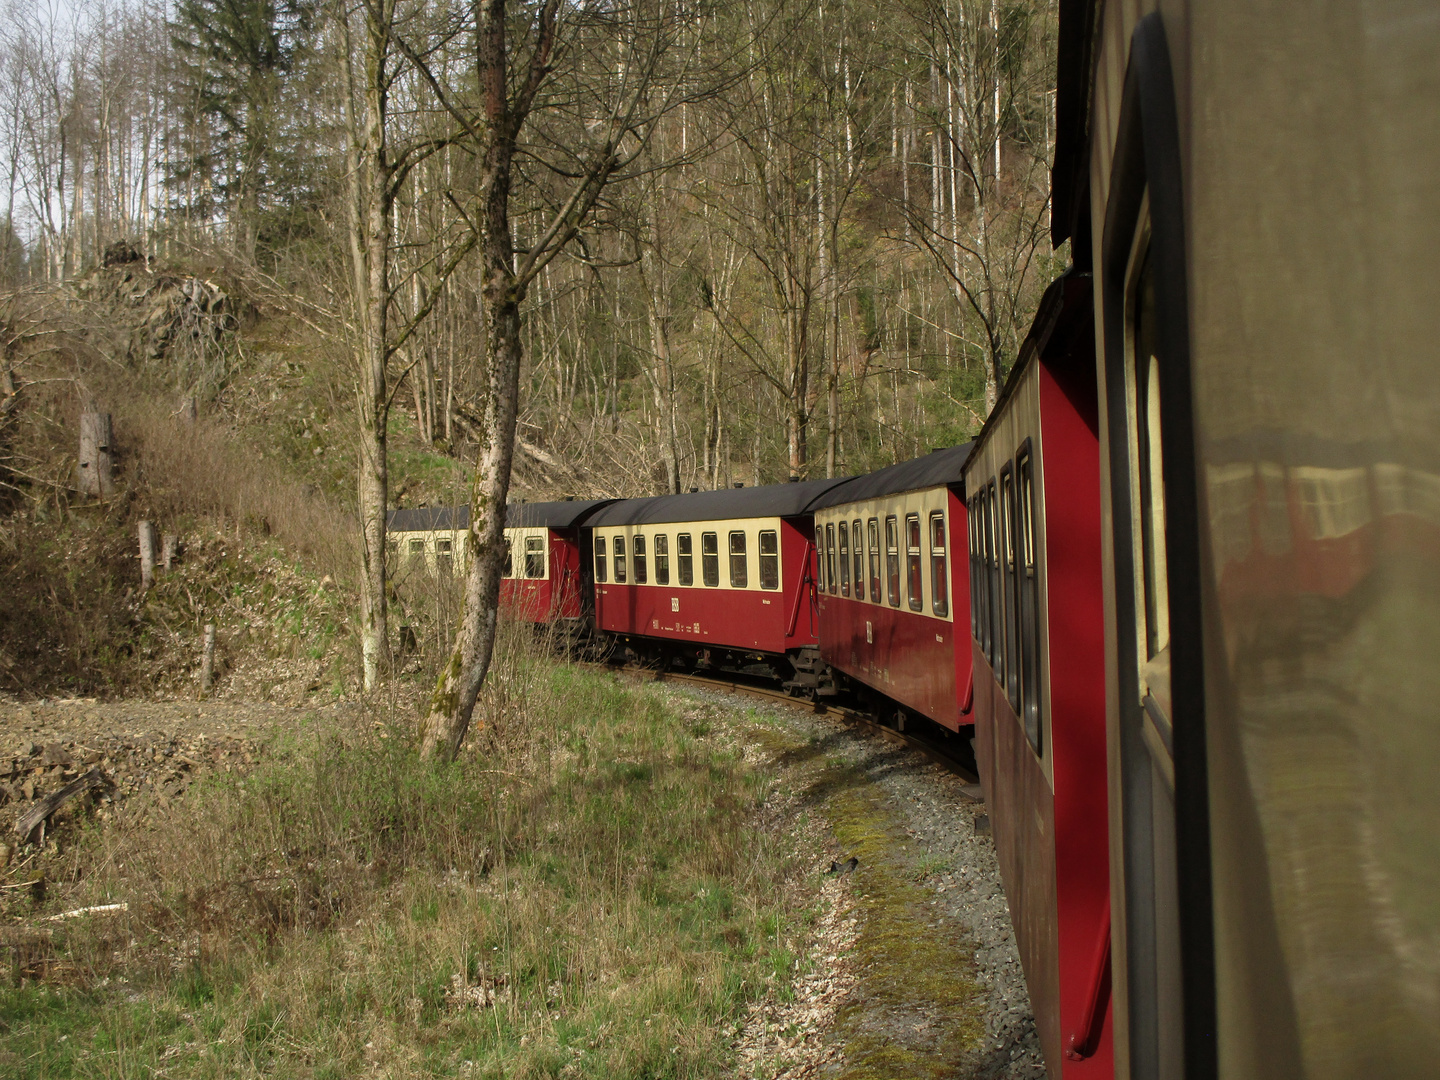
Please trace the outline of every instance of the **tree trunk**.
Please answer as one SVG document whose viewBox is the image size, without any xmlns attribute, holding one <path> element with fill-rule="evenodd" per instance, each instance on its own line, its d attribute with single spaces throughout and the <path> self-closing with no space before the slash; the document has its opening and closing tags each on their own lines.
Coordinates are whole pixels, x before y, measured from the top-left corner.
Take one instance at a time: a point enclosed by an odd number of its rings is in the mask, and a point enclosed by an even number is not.
<svg viewBox="0 0 1440 1080">
<path fill-rule="evenodd" d="M 668 311 L 661 311 L 661 305 L 666 303 L 667 291 L 658 246 L 658 223 L 652 198 L 650 216 L 652 243 L 642 255 L 640 265 L 642 286 L 645 296 L 648 325 L 655 365 L 651 380 L 656 410 L 656 429 L 666 471 L 665 494 L 678 494 L 681 490 L 678 429 L 678 411 L 677 392 L 667 324 Z"/>
<path fill-rule="evenodd" d="M 352 183 L 352 269 L 359 329 L 359 445 L 357 485 L 361 530 L 361 601 L 360 608 L 363 684 L 365 691 L 374 690 L 387 652 L 386 551 L 385 539 L 388 496 L 387 436 L 389 401 L 387 378 L 388 357 L 389 259 L 391 243 L 391 172 L 386 133 L 390 6 L 384 3 L 384 11 L 367 10 L 364 29 L 363 120 L 352 124 L 352 141 L 359 159 Z"/>
<path fill-rule="evenodd" d="M 422 730 L 422 755 L 454 759 L 468 732 L 474 707 L 492 659 L 498 616 L 498 599 L 504 551 L 504 524 L 513 455 L 522 349 L 519 302 L 512 289 L 508 259 L 489 260 L 484 288 L 489 382 L 484 431 L 471 498 L 464 617 L 450 659 L 440 673 Z"/>
<path fill-rule="evenodd" d="M 113 439 L 111 415 L 107 413 L 88 412 L 81 414 L 78 472 L 81 493 L 103 497 L 109 497 L 114 492 L 113 471 Z"/>
<path fill-rule="evenodd" d="M 153 586 L 156 560 L 156 533 L 153 523 L 147 520 L 141 520 L 138 525 L 138 537 L 142 592 L 147 591 Z"/>
</svg>

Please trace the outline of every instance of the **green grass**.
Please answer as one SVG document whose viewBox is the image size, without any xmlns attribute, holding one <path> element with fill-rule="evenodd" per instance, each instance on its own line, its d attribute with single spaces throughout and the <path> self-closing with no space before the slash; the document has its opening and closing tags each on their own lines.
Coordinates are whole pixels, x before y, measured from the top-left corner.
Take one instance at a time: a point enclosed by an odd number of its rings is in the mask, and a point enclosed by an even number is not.
<svg viewBox="0 0 1440 1080">
<path fill-rule="evenodd" d="M 204 783 L 172 816 L 126 834 L 91 832 L 70 854 L 81 881 L 52 893 L 44 908 L 128 899 L 130 923 L 65 927 L 49 944 L 45 979 L 0 990 L 0 1075 L 21 1077 L 260 1076 L 688 1077 L 714 1074 L 728 1058 L 724 1032 L 756 997 L 787 977 L 796 957 L 781 944 L 796 937 L 782 886 L 795 869 L 774 842 L 749 825 L 769 777 L 747 766 L 728 741 L 706 742 L 654 690 L 521 655 L 491 675 L 508 704 L 459 763 L 441 768 L 417 760 L 404 733 L 313 729 L 278 738 L 264 764 L 243 781 Z"/>
</svg>

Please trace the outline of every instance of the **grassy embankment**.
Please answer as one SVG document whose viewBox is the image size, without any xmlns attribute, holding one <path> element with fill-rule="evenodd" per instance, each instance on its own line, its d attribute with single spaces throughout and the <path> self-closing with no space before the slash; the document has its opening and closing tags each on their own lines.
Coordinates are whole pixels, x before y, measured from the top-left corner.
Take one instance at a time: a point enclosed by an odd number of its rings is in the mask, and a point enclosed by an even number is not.
<svg viewBox="0 0 1440 1080">
<path fill-rule="evenodd" d="M 711 1074 L 728 1056 L 727 1034 L 750 1000 L 787 980 L 794 859 L 752 821 L 770 778 L 652 689 L 525 655 L 523 650 L 496 673 L 480 744 L 452 767 L 433 768 L 416 760 L 407 736 L 377 724 L 278 734 L 263 763 L 243 779 L 213 778 L 172 810 L 127 808 L 119 823 L 84 833 L 59 858 L 67 874 L 23 915 L 33 937 L 14 951 L 17 974 L 43 974 L 0 989 L 0 1074 L 17 1077 L 242 1076 L 691 1076 Z M 44 922 L 62 910 L 124 901 L 129 912 Z"/>
</svg>

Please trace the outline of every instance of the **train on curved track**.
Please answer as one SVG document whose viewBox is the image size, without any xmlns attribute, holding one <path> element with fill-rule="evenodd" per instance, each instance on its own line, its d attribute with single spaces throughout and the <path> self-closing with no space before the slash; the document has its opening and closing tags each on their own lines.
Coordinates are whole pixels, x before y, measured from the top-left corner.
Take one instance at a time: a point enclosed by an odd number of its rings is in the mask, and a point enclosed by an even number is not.
<svg viewBox="0 0 1440 1080">
<path fill-rule="evenodd" d="M 994 410 L 974 442 L 860 477 L 642 499 L 516 505 L 502 602 L 524 617 L 585 628 L 651 663 L 761 673 L 804 695 L 859 694 L 898 724 L 926 720 L 973 743 L 1047 1067 L 1051 1078 L 1334 1078 L 1435 1075 L 1440 1032 L 1440 310 L 1440 212 L 1440 19 L 1432 5 L 1401 0 L 1304 5 L 1227 0 L 1169 4 L 1061 0 L 1051 238 L 1070 247 L 1071 268 L 1050 286 Z"/>
</svg>

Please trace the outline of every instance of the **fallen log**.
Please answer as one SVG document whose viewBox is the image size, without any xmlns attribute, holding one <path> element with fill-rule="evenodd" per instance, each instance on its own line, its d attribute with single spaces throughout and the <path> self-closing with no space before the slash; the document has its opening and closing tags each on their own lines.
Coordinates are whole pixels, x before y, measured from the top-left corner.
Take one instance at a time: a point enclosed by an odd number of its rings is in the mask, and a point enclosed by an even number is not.
<svg viewBox="0 0 1440 1080">
<path fill-rule="evenodd" d="M 94 767 L 88 773 L 73 781 L 54 793 L 39 800 L 16 819 L 15 829 L 23 838 L 27 838 L 67 801 L 91 788 L 103 785 L 105 781 L 99 769 Z"/>
</svg>

